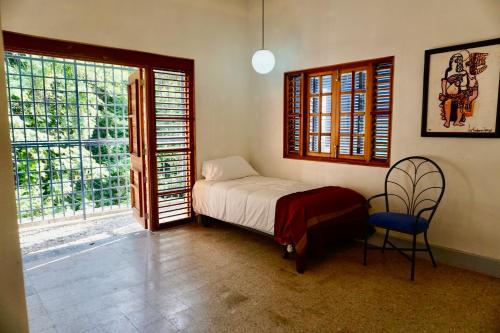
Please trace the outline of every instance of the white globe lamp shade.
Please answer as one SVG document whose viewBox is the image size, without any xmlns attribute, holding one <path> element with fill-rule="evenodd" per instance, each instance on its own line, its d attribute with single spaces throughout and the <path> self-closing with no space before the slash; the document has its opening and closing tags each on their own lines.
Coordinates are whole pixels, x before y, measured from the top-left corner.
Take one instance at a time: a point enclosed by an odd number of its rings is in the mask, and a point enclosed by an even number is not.
<svg viewBox="0 0 500 333">
<path fill-rule="evenodd" d="M 262 49 L 255 52 L 252 58 L 252 65 L 255 71 L 260 74 L 266 74 L 270 72 L 271 72 L 274 67 L 275 63 L 275 58 L 273 54 L 270 50 Z"/>
</svg>

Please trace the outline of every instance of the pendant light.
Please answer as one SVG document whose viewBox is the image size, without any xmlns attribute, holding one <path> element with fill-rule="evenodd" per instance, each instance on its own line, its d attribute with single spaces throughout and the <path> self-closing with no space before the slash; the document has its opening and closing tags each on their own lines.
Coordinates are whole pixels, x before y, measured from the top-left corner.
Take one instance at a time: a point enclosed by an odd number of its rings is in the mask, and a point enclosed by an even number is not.
<svg viewBox="0 0 500 333">
<path fill-rule="evenodd" d="M 275 63 L 275 57 L 271 51 L 264 48 L 264 0 L 262 0 L 262 47 L 253 54 L 252 61 L 252 65 L 255 71 L 260 74 L 266 74 L 272 71 L 274 67 Z"/>
</svg>

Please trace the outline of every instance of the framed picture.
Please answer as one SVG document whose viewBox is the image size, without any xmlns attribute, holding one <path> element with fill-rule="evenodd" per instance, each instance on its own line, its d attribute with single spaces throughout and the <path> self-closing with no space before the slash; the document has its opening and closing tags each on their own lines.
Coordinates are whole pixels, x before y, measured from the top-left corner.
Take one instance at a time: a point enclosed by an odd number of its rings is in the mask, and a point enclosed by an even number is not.
<svg viewBox="0 0 500 333">
<path fill-rule="evenodd" d="M 500 138 L 500 110 L 499 106 L 500 76 L 500 38 L 490 40 L 434 49 L 425 51 L 422 124 L 421 135 L 425 137 L 467 137 Z"/>
</svg>

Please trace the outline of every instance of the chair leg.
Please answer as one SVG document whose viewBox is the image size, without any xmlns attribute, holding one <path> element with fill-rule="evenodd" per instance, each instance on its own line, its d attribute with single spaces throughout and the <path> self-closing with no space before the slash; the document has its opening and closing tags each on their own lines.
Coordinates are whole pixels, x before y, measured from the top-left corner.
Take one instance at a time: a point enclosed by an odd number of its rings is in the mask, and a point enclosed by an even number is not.
<svg viewBox="0 0 500 333">
<path fill-rule="evenodd" d="M 427 236 L 427 232 L 424 233 L 424 238 L 428 252 L 430 256 L 433 266 L 433 267 L 437 267 L 437 265 L 433 256 L 430 246 L 428 242 Z"/>
<path fill-rule="evenodd" d="M 417 235 L 415 233 L 413 236 L 412 253 L 412 259 L 411 276 L 411 280 L 414 281 L 415 271 L 415 262 L 416 256 L 415 258 L 416 250 L 416 239 Z"/>
<path fill-rule="evenodd" d="M 387 229 L 386 232 L 382 248 L 382 253 L 384 253 L 387 241 L 388 241 L 389 229 Z"/>
<path fill-rule="evenodd" d="M 365 267 L 367 264 L 367 251 L 368 243 L 367 245 L 368 235 L 368 226 L 367 226 L 365 234 L 364 243 L 364 259 L 363 263 Z"/>
</svg>

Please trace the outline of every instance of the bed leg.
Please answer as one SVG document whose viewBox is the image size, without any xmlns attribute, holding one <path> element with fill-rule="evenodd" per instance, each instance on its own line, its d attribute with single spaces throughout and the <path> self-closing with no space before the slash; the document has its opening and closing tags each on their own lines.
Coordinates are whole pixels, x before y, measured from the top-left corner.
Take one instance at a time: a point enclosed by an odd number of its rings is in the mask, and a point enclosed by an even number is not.
<svg viewBox="0 0 500 333">
<path fill-rule="evenodd" d="M 284 259 L 288 259 L 289 258 L 289 254 L 287 250 L 287 246 L 285 245 L 283 256 Z"/>
<path fill-rule="evenodd" d="M 296 256 L 296 270 L 299 274 L 303 274 L 306 268 L 306 255 L 305 253 L 300 255 L 298 253 Z"/>
<path fill-rule="evenodd" d="M 208 217 L 200 214 L 198 217 L 199 219 L 199 224 L 200 224 L 204 227 L 209 227 L 211 223 L 210 222 Z"/>
<path fill-rule="evenodd" d="M 289 244 L 287 244 L 286 246 L 285 244 L 285 249 L 283 254 L 283 258 L 286 259 L 288 259 L 289 258 L 291 253 L 293 253 L 293 245 Z"/>
</svg>

